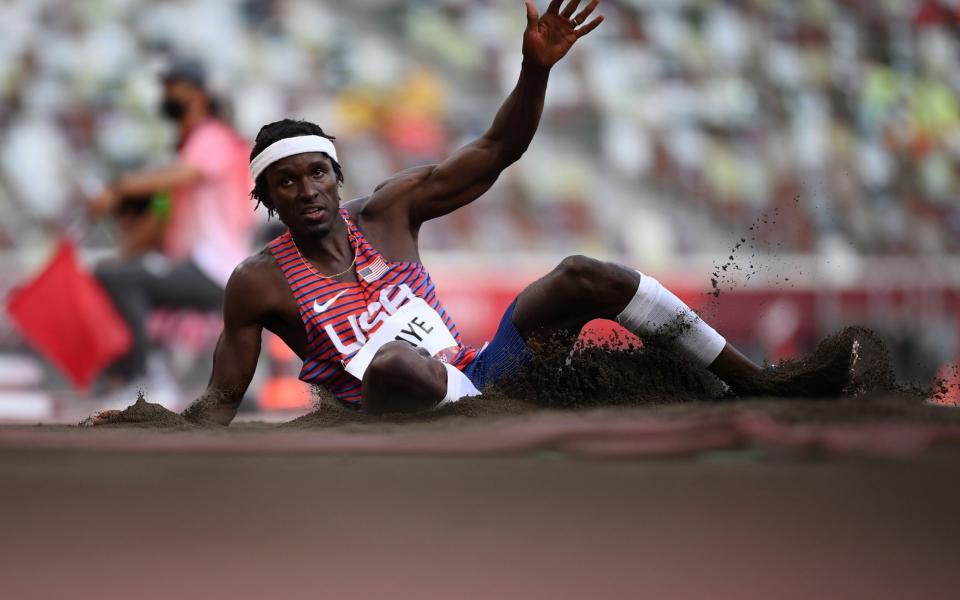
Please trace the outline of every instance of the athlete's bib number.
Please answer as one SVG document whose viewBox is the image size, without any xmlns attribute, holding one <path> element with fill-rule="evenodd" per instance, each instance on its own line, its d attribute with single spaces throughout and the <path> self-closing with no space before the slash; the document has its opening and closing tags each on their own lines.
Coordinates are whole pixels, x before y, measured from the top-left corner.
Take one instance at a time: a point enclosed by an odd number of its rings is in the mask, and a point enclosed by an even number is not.
<svg viewBox="0 0 960 600">
<path fill-rule="evenodd" d="M 363 375 L 376 353 L 384 344 L 394 341 L 401 341 L 427 350 L 431 356 L 435 356 L 445 350 L 456 347 L 457 343 L 444 323 L 440 315 L 421 298 L 415 297 L 384 321 L 361 349 L 348 361 L 343 363 L 346 371 L 358 379 L 362 379 Z"/>
</svg>

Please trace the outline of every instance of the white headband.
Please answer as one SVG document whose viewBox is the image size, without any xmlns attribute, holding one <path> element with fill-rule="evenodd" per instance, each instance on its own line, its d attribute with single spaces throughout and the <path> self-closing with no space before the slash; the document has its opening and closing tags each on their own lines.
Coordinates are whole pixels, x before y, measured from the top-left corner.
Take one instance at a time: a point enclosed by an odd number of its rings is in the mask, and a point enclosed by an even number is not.
<svg viewBox="0 0 960 600">
<path fill-rule="evenodd" d="M 267 167 L 280 160 L 294 155 L 315 152 L 326 153 L 334 162 L 339 162 L 335 147 L 329 139 L 321 136 L 310 135 L 286 138 L 276 142 L 266 148 L 250 162 L 250 172 L 254 182 Z"/>
</svg>

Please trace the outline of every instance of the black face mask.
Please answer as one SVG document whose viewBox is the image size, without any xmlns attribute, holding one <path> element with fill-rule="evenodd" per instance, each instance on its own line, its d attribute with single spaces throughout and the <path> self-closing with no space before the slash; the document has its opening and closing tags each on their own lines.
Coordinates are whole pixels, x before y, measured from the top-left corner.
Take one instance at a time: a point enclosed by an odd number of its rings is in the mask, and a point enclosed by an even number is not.
<svg viewBox="0 0 960 600">
<path fill-rule="evenodd" d="M 172 120 L 180 120 L 186 113 L 187 108 L 185 103 L 179 100 L 171 98 L 165 98 L 162 103 L 160 108 L 162 115 Z"/>
</svg>

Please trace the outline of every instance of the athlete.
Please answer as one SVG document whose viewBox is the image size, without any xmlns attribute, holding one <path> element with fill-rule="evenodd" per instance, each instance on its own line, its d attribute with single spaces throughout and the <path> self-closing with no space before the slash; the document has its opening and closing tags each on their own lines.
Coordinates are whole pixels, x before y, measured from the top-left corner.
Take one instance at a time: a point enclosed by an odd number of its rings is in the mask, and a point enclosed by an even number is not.
<svg viewBox="0 0 960 600">
<path fill-rule="evenodd" d="M 579 329 L 594 318 L 613 319 L 642 337 L 680 319 L 685 325 L 674 341 L 680 351 L 718 376 L 736 391 L 748 390 L 761 370 L 654 279 L 625 267 L 580 256 L 567 257 L 551 272 L 525 289 L 507 309 L 493 339 L 482 351 L 463 345 L 456 326 L 440 301 L 418 251 L 418 233 L 423 222 L 443 216 L 475 200 L 491 186 L 505 168 L 519 159 L 531 142 L 540 119 L 550 69 L 583 37 L 601 24 L 602 16 L 588 21 L 599 1 L 593 0 L 579 12 L 580 0 L 553 0 L 542 17 L 528 0 L 521 75 L 486 133 L 439 164 L 405 170 L 379 185 L 371 195 L 341 205 L 339 194 L 343 173 L 332 138 L 311 122 L 284 120 L 262 128 L 251 154 L 252 196 L 288 227 L 288 231 L 236 268 L 226 288 L 223 332 L 215 350 L 213 373 L 206 392 L 183 413 L 193 422 L 230 424 L 255 371 L 264 327 L 281 337 L 303 361 L 301 380 L 321 386 L 345 405 L 373 414 L 423 411 L 478 393 L 489 383 L 517 372 L 532 360 L 531 344 Z"/>
</svg>

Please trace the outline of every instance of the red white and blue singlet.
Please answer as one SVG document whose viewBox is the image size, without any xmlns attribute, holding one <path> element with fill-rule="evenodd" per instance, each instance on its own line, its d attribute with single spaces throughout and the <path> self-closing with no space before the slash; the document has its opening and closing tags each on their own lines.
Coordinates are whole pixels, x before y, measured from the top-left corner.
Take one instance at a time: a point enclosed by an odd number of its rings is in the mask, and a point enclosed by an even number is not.
<svg viewBox="0 0 960 600">
<path fill-rule="evenodd" d="M 347 224 L 350 242 L 356 255 L 355 270 L 358 282 L 342 282 L 320 276 L 305 263 L 288 232 L 269 242 L 268 247 L 285 276 L 296 301 L 307 335 L 307 351 L 299 378 L 305 382 L 322 386 L 344 404 L 358 406 L 361 399 L 361 381 L 346 371 L 343 365 L 356 355 L 382 322 L 413 297 L 419 297 L 437 312 L 456 342 L 458 351 L 448 362 L 462 371 L 477 357 L 477 350 L 463 345 L 458 329 L 437 297 L 434 283 L 425 267 L 420 262 L 387 262 L 354 225 L 345 209 L 339 211 Z"/>
</svg>

